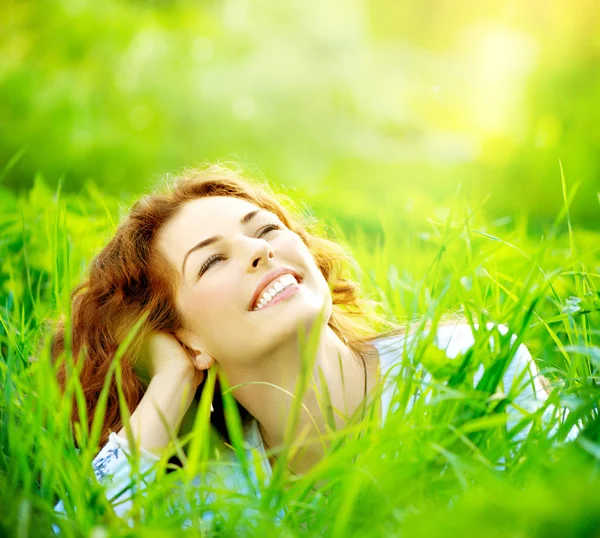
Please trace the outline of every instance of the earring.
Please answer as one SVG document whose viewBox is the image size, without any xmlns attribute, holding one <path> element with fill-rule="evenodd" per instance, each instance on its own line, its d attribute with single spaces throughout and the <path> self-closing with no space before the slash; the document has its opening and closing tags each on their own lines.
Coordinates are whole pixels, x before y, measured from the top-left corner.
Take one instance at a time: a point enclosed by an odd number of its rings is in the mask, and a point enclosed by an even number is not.
<svg viewBox="0 0 600 538">
<path fill-rule="evenodd" d="M 210 410 L 211 414 L 214 410 L 214 409 L 212 401 L 211 400 L 211 405 Z M 205 359 L 204 362 L 206 367 L 206 371 L 209 367 L 209 365 L 207 361 Z M 195 358 L 197 364 L 201 356 L 202 355 L 198 355 Z"/>
</svg>

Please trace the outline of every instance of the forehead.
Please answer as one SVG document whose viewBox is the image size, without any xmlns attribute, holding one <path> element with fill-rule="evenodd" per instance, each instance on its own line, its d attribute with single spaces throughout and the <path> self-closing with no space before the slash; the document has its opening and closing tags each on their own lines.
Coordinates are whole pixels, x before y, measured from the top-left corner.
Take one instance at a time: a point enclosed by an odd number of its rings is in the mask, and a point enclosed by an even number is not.
<svg viewBox="0 0 600 538">
<path fill-rule="evenodd" d="M 252 210 L 260 208 L 249 201 L 238 198 L 226 196 L 211 196 L 196 199 L 186 202 L 173 217 L 169 224 L 174 228 L 191 224 L 203 224 L 207 226 L 211 226 L 217 224 L 232 224 L 239 222 L 239 218 L 243 215 Z"/>
<path fill-rule="evenodd" d="M 170 259 L 175 262 L 182 259 L 186 252 L 197 243 L 214 235 L 226 234 L 230 230 L 236 229 L 242 216 L 253 210 L 260 209 L 257 205 L 239 198 L 224 196 L 212 196 L 195 199 L 185 203 L 169 221 L 163 225 L 157 236 L 157 247 Z"/>
</svg>

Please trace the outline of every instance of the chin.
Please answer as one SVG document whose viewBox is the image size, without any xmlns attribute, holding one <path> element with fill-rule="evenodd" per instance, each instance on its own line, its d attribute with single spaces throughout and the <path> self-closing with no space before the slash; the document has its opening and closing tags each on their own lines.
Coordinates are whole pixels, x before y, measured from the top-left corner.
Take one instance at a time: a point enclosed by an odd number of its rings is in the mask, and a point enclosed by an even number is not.
<svg viewBox="0 0 600 538">
<path fill-rule="evenodd" d="M 265 323 L 259 332 L 262 334 L 277 335 L 275 337 L 271 336 L 269 341 L 279 340 L 298 337 L 300 327 L 302 327 L 306 336 L 313 326 L 323 306 L 310 301 L 300 301 L 296 304 L 285 304 L 275 305 L 267 310 L 272 310 L 263 312 L 264 316 L 255 316 L 260 319 L 259 323 Z M 328 320 L 331 314 L 331 305 L 329 305 L 325 314 L 325 320 Z M 258 310 L 256 313 L 261 314 Z"/>
<path fill-rule="evenodd" d="M 322 328 L 326 326 L 328 323 L 332 313 L 332 304 L 315 305 L 314 303 L 308 305 L 303 309 L 297 309 L 294 313 L 294 322 L 291 327 L 291 331 L 297 336 L 299 331 L 299 327 L 302 326 L 303 328 L 305 339 L 319 318 L 321 311 L 325 308 L 324 316 L 321 320 Z"/>
</svg>

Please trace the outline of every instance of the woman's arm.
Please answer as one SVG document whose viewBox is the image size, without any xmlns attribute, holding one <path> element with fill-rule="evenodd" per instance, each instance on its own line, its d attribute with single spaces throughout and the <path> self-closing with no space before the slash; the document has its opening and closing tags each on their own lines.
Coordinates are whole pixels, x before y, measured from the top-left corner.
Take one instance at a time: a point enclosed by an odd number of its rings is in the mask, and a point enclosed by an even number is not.
<svg viewBox="0 0 600 538">
<path fill-rule="evenodd" d="M 194 397 L 197 388 L 204 378 L 205 370 L 214 363 L 214 359 L 203 353 L 193 358 L 172 333 L 155 332 L 144 342 L 136 368 L 141 374 L 151 380 L 140 403 L 130 418 L 132 433 L 136 443 L 146 450 L 155 454 L 160 454 L 170 441 L 171 433 L 177 430 Z M 124 427 L 117 433 L 121 438 L 128 439 L 126 431 Z"/>
<path fill-rule="evenodd" d="M 513 393 L 514 399 L 507 406 L 507 428 L 510 432 L 527 414 L 532 413 L 543 406 L 548 398 L 548 382 L 541 374 L 527 347 L 522 343 L 517 349 L 514 356 L 507 365 L 502 378 L 504 393 Z M 436 342 L 439 348 L 444 350 L 449 357 L 454 358 L 465 351 L 474 344 L 475 340 L 470 326 L 464 322 L 456 325 L 438 327 Z M 530 423 L 512 436 L 515 441 L 519 441 L 527 436 L 531 428 Z M 555 410 L 554 405 L 548 405 L 544 412 L 543 419 L 546 423 L 550 422 Z M 574 426 L 566 437 L 567 441 L 573 440 L 579 432 L 578 428 Z M 483 366 L 474 374 L 474 383 L 476 386 L 483 374 Z M 509 331 L 508 327 L 498 324 L 497 329 L 502 335 L 506 335 Z M 493 330 L 495 323 L 487 323 L 486 328 L 488 332 Z M 490 342 L 492 346 L 499 345 L 491 333 Z M 513 334 L 511 338 L 511 343 L 515 342 L 517 336 Z M 551 431 L 556 431 L 557 425 Z M 569 413 L 566 408 L 564 412 Z"/>
<path fill-rule="evenodd" d="M 171 340 L 162 336 L 155 338 L 149 359 L 151 364 L 149 370 L 152 376 L 146 392 L 129 420 L 132 436 L 139 450 L 140 460 L 140 474 L 144 477 L 139 482 L 140 489 L 155 479 L 155 472 L 151 469 L 171 439 L 171 432 L 176 433 L 182 420 L 192 401 L 197 387 L 203 378 L 204 372 L 194 367 L 182 348 L 174 345 L 176 341 Z M 131 448 L 128 443 L 126 429 L 122 428 L 118 433 L 111 433 L 107 443 L 93 460 L 92 464 L 96 478 L 105 488 L 106 495 L 118 515 L 124 515 L 131 506 L 132 469 L 130 460 Z M 61 500 L 55 507 L 56 511 L 64 513 L 64 505 Z"/>
<path fill-rule="evenodd" d="M 193 399 L 198 383 L 198 371 L 192 368 L 174 366 L 169 370 L 164 370 L 153 376 L 140 403 L 130 418 L 130 424 L 133 436 L 136 442 L 142 449 L 159 456 L 171 439 L 170 432 L 176 432 Z M 116 434 L 123 440 L 127 441 L 127 434 L 124 427 Z"/>
<path fill-rule="evenodd" d="M 158 461 L 160 452 L 167 446 L 170 438 L 160 415 L 164 416 L 171 431 L 176 431 L 194 395 L 194 373 L 179 372 L 173 371 L 160 373 L 153 377 L 139 405 L 131 416 L 130 421 L 133 436 L 139 448 L 139 470 L 142 477 L 138 486 L 143 487 L 155 479 L 155 473 L 151 468 Z M 131 448 L 126 438 L 124 427 L 118 434 L 112 432 L 109 436 L 108 442 L 104 445 L 92 462 L 94 473 L 99 483 L 104 486 L 106 495 L 113 506 L 116 514 L 121 516 L 127 512 L 132 505 L 130 487 L 132 483 Z M 54 509 L 59 512 L 65 513 L 64 505 L 61 500 Z"/>
<path fill-rule="evenodd" d="M 101 449 L 92 462 L 94 473 L 99 483 L 103 485 L 106 497 L 112 505 L 115 512 L 118 516 L 123 516 L 132 506 L 131 492 L 132 480 L 131 451 L 128 442 L 112 432 L 109 436 L 108 442 Z M 139 469 L 140 475 L 139 486 L 144 487 L 155 479 L 156 474 L 152 467 L 159 458 L 155 455 L 142 448 L 139 451 Z M 56 512 L 67 514 L 62 500 L 54 507 Z"/>
<path fill-rule="evenodd" d="M 531 354 L 525 345 L 521 343 L 513 359 L 506 369 L 503 380 L 506 391 L 513 389 L 517 395 L 507 409 L 507 427 L 509 431 L 516 426 L 526 413 L 531 413 L 543 406 L 548 398 L 551 388 L 546 378 L 542 376 Z M 549 404 L 543 413 L 542 420 L 546 423 L 550 423 L 557 410 L 553 404 Z M 532 425 L 528 424 L 525 428 L 514 434 L 513 439 L 518 441 L 526 437 Z M 575 425 L 571 429 L 564 440 L 571 441 L 575 439 L 579 433 L 579 428 Z M 557 431 L 558 423 L 551 430 L 552 435 Z M 568 416 L 568 409 L 564 408 L 562 412 Z"/>
</svg>

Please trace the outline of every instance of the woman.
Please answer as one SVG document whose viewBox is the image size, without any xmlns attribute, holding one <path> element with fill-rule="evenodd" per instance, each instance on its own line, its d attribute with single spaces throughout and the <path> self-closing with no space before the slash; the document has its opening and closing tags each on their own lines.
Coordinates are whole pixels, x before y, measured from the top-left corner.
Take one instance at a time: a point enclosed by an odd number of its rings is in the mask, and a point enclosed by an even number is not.
<svg viewBox="0 0 600 538">
<path fill-rule="evenodd" d="M 340 246 L 314 232 L 292 208 L 289 200 L 227 168 L 214 166 L 204 170 L 191 171 L 167 184 L 162 192 L 138 200 L 110 242 L 92 261 L 88 280 L 74 289 L 72 308 L 72 348 L 75 357 L 85 350 L 80 377 L 89 417 L 93 415 L 100 391 L 119 345 L 136 325 L 137 331 L 121 359 L 122 391 L 131 416 L 129 433 L 123 426 L 116 383 L 110 385 L 101 442 L 104 446 L 93 462 L 97 478 L 106 484 L 109 497 L 116 495 L 115 510 L 124 515 L 131 503 L 124 501 L 131 468 L 127 457 L 133 440 L 140 448 L 141 468 L 153 480 L 152 468 L 183 422 L 193 421 L 196 410 L 194 395 L 202 392 L 209 370 L 218 368 L 220 378 L 228 381 L 245 425 L 244 433 L 249 457 L 257 458 L 267 480 L 284 439 L 293 397 L 305 363 L 299 339 L 311 331 L 319 336 L 312 369 L 320 383 L 303 392 L 300 415 L 291 437 L 305 440 L 287 462 L 290 473 L 304 474 L 323 458 L 328 443 L 309 442 L 325 435 L 332 417 L 322 410 L 324 391 L 333 405 L 336 429 L 363 412 L 370 397 L 380 402 L 379 419 L 384 421 L 393 397 L 392 386 L 380 382 L 400 364 L 403 350 L 410 348 L 402 330 L 373 313 L 373 303 L 361 298 L 360 289 L 351 277 L 352 262 Z M 546 398 L 536 368 L 524 345 L 513 347 L 503 377 L 505 388 L 519 382 L 524 387 L 508 421 L 514 425 L 520 420 L 517 408 L 535 409 Z M 438 328 L 433 341 L 451 357 L 470 348 L 476 336 L 467 324 L 455 323 Z M 220 388 L 215 389 L 211 421 L 225 440 L 230 440 L 224 420 Z M 245 488 L 234 467 L 224 479 L 229 488 Z M 53 344 L 53 357 L 58 357 L 64 349 L 64 329 L 59 330 Z M 60 370 L 60 382 L 66 386 L 65 367 Z M 387 331 L 376 330 L 375 324 L 386 322 Z"/>
</svg>

